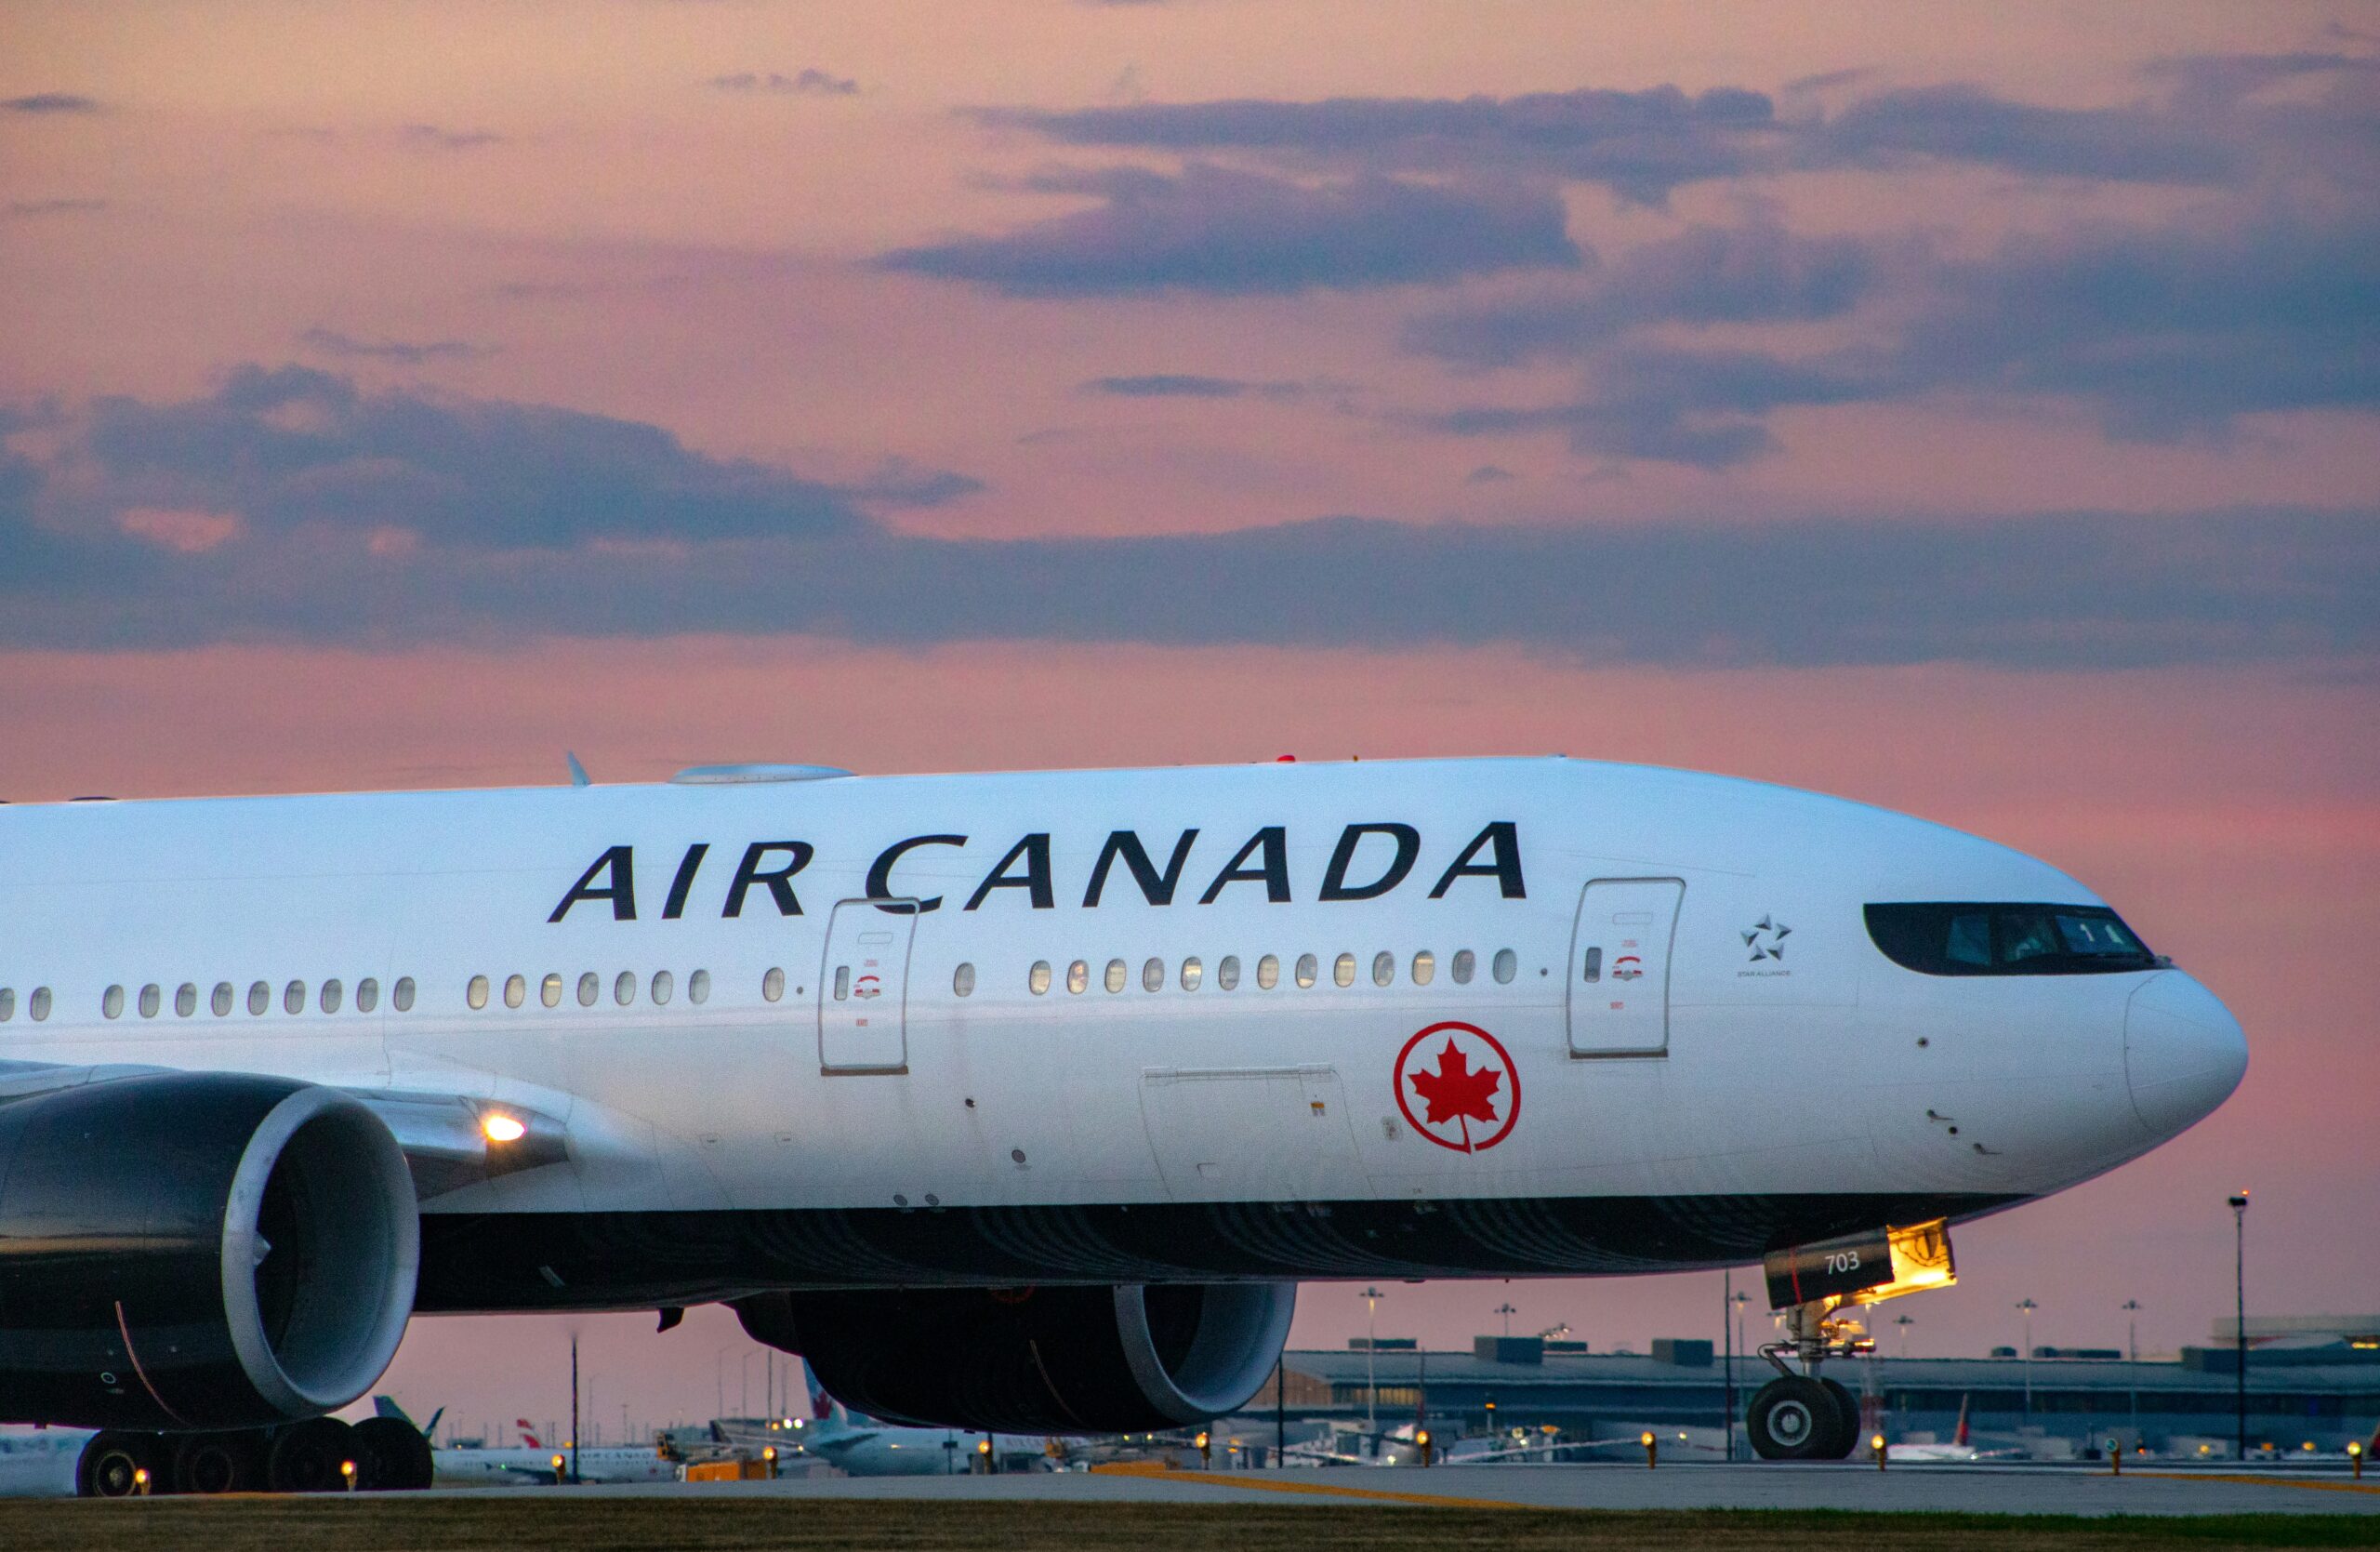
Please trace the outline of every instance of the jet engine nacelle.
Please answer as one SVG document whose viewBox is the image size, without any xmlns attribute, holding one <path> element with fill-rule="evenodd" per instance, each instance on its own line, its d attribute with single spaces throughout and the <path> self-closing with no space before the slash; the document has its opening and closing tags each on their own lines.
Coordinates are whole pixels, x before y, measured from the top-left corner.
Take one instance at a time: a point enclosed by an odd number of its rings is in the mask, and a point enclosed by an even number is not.
<svg viewBox="0 0 2380 1552">
<path fill-rule="evenodd" d="M 911 1425 L 1029 1434 L 1103 1434 L 1160 1430 L 1205 1421 L 1236 1410 L 1256 1394 L 1280 1358 L 1294 1309 L 1294 1283 L 1223 1283 L 799 1293 L 736 1301 L 747 1333 L 764 1343 L 801 1354 L 820 1385 L 854 1412 Z"/>
<path fill-rule="evenodd" d="M 108 1079 L 0 1101 L 0 1421 L 152 1429 L 209 1429 L 251 1426 L 319 1415 L 359 1399 L 387 1368 L 411 1314 L 419 1254 L 419 1218 L 408 1166 L 387 1125 L 351 1096 L 292 1080 L 216 1073 L 160 1073 Z"/>
</svg>

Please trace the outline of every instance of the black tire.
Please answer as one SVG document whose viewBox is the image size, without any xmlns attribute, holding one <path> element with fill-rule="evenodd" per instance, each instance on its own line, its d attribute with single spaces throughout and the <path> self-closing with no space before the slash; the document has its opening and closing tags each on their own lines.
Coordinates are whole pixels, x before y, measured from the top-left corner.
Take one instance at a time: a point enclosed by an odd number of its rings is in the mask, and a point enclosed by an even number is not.
<svg viewBox="0 0 2380 1552">
<path fill-rule="evenodd" d="M 321 1417 L 295 1424 L 276 1433 L 268 1451 L 266 1476 L 268 1489 L 277 1492 L 319 1492 L 343 1490 L 347 1485 L 341 1464 L 360 1461 L 352 1428 L 336 1418 Z"/>
<path fill-rule="evenodd" d="M 1786 1375 L 1766 1383 L 1753 1395 L 1748 1411 L 1747 1434 L 1756 1454 L 1766 1460 L 1824 1460 L 1843 1427 L 1833 1398 L 1819 1381 L 1804 1375 Z"/>
<path fill-rule="evenodd" d="M 163 1470 L 169 1457 L 161 1435 L 113 1429 L 101 1431 L 87 1441 L 77 1462 L 76 1491 L 81 1497 L 129 1497 L 139 1491 L 139 1472 L 147 1471 L 151 1493 L 171 1492 Z"/>
<path fill-rule="evenodd" d="M 1859 1443 L 1860 1407 L 1857 1399 L 1840 1382 L 1821 1377 L 1819 1382 L 1826 1389 L 1835 1404 L 1838 1421 L 1835 1436 L 1820 1458 L 1838 1460 L 1848 1458 Z"/>
<path fill-rule="evenodd" d="M 175 1439 L 171 1475 L 175 1492 L 208 1495 L 238 1492 L 257 1492 L 264 1486 L 264 1441 L 262 1434 L 246 1430 L 184 1435 Z"/>
<path fill-rule="evenodd" d="M 377 1491 L 416 1491 L 431 1487 L 434 1471 L 434 1459 L 430 1444 L 418 1428 L 409 1423 L 394 1417 L 375 1416 L 352 1426 L 357 1451 L 361 1488 Z"/>
</svg>

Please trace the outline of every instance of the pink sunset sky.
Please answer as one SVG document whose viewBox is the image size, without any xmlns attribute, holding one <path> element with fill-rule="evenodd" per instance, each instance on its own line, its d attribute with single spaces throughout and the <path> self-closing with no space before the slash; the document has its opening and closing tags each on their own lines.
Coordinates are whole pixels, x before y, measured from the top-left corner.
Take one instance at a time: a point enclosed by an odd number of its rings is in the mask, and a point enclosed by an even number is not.
<svg viewBox="0 0 2380 1552">
<path fill-rule="evenodd" d="M 604 782 L 739 758 L 905 770 L 1549 751 L 1702 768 L 1819 789 L 1950 823 L 2039 855 L 2086 881 L 2240 1014 L 2254 1055 L 2240 1094 L 2185 1137 L 2099 1181 L 1963 1232 L 1959 1288 L 1907 1303 L 1916 1350 L 1967 1354 L 2019 1339 L 2016 1301 L 2035 1298 L 2037 1342 L 2113 1345 L 2135 1297 L 2145 1348 L 2201 1341 L 2228 1301 L 2231 1189 L 2251 1186 L 2251 1312 L 2369 1311 L 2380 1299 L 2380 16 L 2350 4 L 1946 7 L 1152 4 L 616 4 L 12 6 L 0 68 L 0 797 L 17 800 L 554 782 L 570 749 Z M 606 1424 L 707 1415 L 750 1347 L 726 1315 L 703 1310 L 666 1336 L 644 1317 L 418 1320 L 387 1383 L 419 1415 L 446 1403 L 464 1425 L 562 1411 L 567 1335 L 583 1332 Z M 1598 1348 L 1718 1332 L 1719 1278 L 1395 1286 L 1380 1330 L 1458 1345 L 1515 1304 L 1515 1331 L 1566 1323 Z M 1350 1287 L 1310 1285 L 1292 1340 L 1337 1346 L 1364 1326 Z"/>
</svg>

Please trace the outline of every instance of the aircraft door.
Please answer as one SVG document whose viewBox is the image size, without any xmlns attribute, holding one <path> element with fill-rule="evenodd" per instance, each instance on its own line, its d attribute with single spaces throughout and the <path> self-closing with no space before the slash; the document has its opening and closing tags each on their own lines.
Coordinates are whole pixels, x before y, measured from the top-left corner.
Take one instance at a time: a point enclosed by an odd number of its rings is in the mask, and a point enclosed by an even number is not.
<svg viewBox="0 0 2380 1552">
<path fill-rule="evenodd" d="M 906 1073 L 906 987 L 918 909 L 916 900 L 844 900 L 833 908 L 819 983 L 819 1050 L 822 1073 Z"/>
<path fill-rule="evenodd" d="M 1685 884 L 1678 879 L 1597 879 L 1585 885 L 1575 925 L 1569 965 L 1567 1004 L 1570 1050 L 1572 1056 L 1645 1056 L 1667 1054 L 1670 969 L 1676 918 Z"/>
</svg>

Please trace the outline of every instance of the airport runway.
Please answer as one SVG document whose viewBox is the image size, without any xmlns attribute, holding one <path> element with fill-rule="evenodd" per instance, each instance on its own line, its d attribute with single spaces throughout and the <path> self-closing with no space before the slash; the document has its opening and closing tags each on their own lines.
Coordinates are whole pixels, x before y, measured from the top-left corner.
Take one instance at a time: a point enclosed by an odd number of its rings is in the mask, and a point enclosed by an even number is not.
<svg viewBox="0 0 2380 1552">
<path fill-rule="evenodd" d="M 2075 1515 L 2380 1514 L 2380 1479 L 2353 1482 L 2346 1471 L 2129 1471 L 2118 1479 L 2100 1469 L 2042 1466 L 1896 1466 L 1881 1473 L 1871 1466 L 1681 1464 L 1655 1468 L 1612 1466 L 1520 1466 L 1226 1472 L 1143 1470 L 879 1479 L 799 1478 L 771 1482 L 580 1486 L 570 1495 L 734 1497 L 1018 1502 L 1431 1506 L 1473 1509 L 1546 1508 L 1620 1510 L 1764 1509 Z"/>
</svg>

